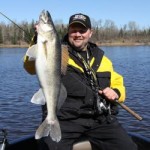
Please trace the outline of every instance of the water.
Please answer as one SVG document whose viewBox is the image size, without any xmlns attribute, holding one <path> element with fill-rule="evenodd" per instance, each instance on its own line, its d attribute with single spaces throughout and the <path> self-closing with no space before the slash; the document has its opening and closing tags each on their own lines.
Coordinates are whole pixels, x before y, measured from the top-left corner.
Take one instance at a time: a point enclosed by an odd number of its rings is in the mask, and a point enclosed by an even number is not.
<svg viewBox="0 0 150 150">
<path fill-rule="evenodd" d="M 38 90 L 39 86 L 35 75 L 29 75 L 23 68 L 23 57 L 25 53 L 26 49 L 24 48 L 0 48 L 0 129 L 5 128 L 8 132 L 8 140 L 10 141 L 29 135 L 34 134 L 41 120 L 41 110 L 40 106 L 30 103 L 30 100 L 33 94 Z M 136 133 L 145 137 L 150 138 L 150 120 L 149 116 L 150 110 L 149 111 L 150 85 L 150 51 L 150 46 L 118 47 L 101 47 L 105 52 L 106 55 L 113 61 L 115 70 L 123 75 L 125 80 L 125 84 L 127 89 L 127 98 L 125 104 L 143 117 L 143 121 L 139 121 L 137 120 L 124 110 L 120 108 L 120 113 L 118 117 L 123 126 L 130 132 Z"/>
<path fill-rule="evenodd" d="M 0 49 L 0 129 L 5 127 L 8 131 L 8 137 L 9 141 L 22 137 L 26 135 L 33 134 L 38 125 L 41 120 L 41 114 L 40 116 L 41 111 L 39 106 L 36 106 L 30 103 L 30 100 L 35 91 L 38 89 L 38 85 L 37 81 L 36 76 L 32 76 L 27 73 L 23 68 L 23 57 L 25 53 L 26 49 L 16 48 L 12 48 L 8 49 L 4 48 L 5 49 Z"/>
<path fill-rule="evenodd" d="M 125 103 L 125 104 L 143 117 L 143 120 L 141 121 L 136 120 L 136 119 L 124 110 L 122 109 L 120 110 L 119 119 L 120 121 L 123 125 L 129 132 L 133 132 L 144 136 L 148 138 L 150 138 L 150 116 L 149 118 L 150 112 L 150 102 L 149 104 L 150 96 L 150 46 L 133 46 L 129 47 L 129 46 L 122 47 L 118 46 L 119 47 L 103 47 L 104 51 L 105 49 L 105 54 L 113 61 L 115 70 L 116 70 L 121 74 L 124 76 L 125 83 L 127 96 Z"/>
</svg>

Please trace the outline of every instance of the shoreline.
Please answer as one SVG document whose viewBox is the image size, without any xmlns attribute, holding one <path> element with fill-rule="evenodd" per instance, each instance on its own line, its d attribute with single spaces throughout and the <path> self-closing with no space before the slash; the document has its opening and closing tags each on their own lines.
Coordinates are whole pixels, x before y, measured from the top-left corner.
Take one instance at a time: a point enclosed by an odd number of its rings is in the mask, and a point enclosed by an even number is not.
<svg viewBox="0 0 150 150">
<path fill-rule="evenodd" d="M 108 42 L 104 43 L 98 42 L 94 42 L 99 46 L 139 46 L 150 45 L 150 42 L 146 43 L 138 43 L 134 42 L 136 43 L 130 42 Z M 27 44 L 19 45 L 5 44 L 0 44 L 0 48 L 27 48 L 30 46 Z"/>
<path fill-rule="evenodd" d="M 0 44 L 0 48 L 28 48 L 30 46 L 26 44 L 24 45 L 19 45 L 5 44 Z"/>
<path fill-rule="evenodd" d="M 150 42 L 145 43 L 139 42 L 106 42 L 102 43 L 98 42 L 94 42 L 99 46 L 139 46 L 150 45 Z"/>
</svg>

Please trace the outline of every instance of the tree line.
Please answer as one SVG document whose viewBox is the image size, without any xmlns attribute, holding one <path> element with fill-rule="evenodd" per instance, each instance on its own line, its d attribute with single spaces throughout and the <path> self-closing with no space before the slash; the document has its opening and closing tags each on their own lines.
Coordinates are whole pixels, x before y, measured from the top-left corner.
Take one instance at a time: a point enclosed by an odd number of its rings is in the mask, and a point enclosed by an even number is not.
<svg viewBox="0 0 150 150">
<path fill-rule="evenodd" d="M 92 22 L 93 34 L 91 41 L 99 44 L 104 43 L 111 43 L 116 42 L 123 43 L 127 42 L 138 43 L 150 44 L 150 27 L 146 28 L 140 29 L 136 22 L 132 21 L 126 24 L 121 27 L 117 27 L 114 22 L 115 21 L 109 20 L 105 20 L 104 22 L 101 20 L 96 21 L 93 19 L 90 21 Z M 31 23 L 24 21 L 16 25 L 12 23 L 8 24 L 6 24 L 2 22 L 0 24 L 0 44 L 9 45 L 9 44 L 16 45 L 22 45 L 29 44 L 31 40 L 31 39 L 35 33 L 34 24 L 35 26 L 35 22 L 34 19 Z M 62 21 L 55 21 L 54 23 L 60 39 L 62 39 L 67 32 L 67 28 L 68 26 L 67 24 L 63 24 Z"/>
</svg>

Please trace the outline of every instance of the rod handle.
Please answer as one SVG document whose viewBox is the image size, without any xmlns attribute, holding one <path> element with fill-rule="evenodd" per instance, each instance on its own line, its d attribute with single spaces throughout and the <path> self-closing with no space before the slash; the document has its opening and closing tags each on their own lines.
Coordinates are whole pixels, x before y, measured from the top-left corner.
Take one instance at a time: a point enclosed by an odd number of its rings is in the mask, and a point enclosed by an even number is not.
<svg viewBox="0 0 150 150">
<path fill-rule="evenodd" d="M 135 112 L 128 107 L 124 104 L 117 101 L 116 101 L 120 106 L 132 115 L 137 119 L 141 121 L 143 118 L 140 116 Z"/>
</svg>

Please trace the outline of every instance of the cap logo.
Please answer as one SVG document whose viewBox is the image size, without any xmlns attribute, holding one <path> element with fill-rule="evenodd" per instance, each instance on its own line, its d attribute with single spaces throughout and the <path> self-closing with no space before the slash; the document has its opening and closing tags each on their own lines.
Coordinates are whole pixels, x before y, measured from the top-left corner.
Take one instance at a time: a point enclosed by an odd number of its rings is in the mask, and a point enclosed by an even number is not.
<svg viewBox="0 0 150 150">
<path fill-rule="evenodd" d="M 75 15 L 73 19 L 74 20 L 79 19 L 85 21 L 86 19 L 87 18 L 83 15 Z"/>
</svg>

